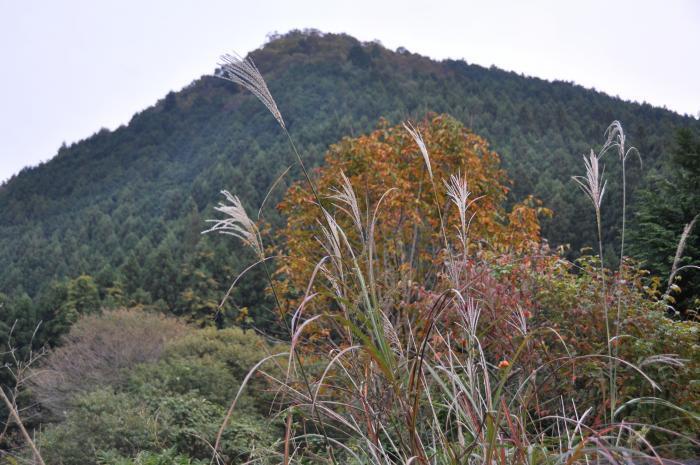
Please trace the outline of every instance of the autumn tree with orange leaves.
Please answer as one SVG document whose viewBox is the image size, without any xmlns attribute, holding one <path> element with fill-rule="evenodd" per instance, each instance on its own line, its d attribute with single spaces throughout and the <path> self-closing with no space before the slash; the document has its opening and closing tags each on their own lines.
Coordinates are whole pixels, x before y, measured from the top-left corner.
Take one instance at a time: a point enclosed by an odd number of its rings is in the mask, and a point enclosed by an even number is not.
<svg viewBox="0 0 700 465">
<path fill-rule="evenodd" d="M 321 282 L 329 266 L 347 266 L 352 260 L 367 273 L 372 268 L 371 277 L 387 299 L 394 293 L 406 292 L 416 281 L 425 287 L 436 287 L 441 279 L 440 270 L 447 254 L 473 255 L 480 251 L 520 253 L 538 244 L 540 239 L 539 215 L 549 213 L 531 197 L 507 210 L 504 205 L 510 182 L 500 164 L 500 158 L 489 146 L 487 141 L 472 132 L 449 115 L 428 117 L 414 128 L 422 138 L 430 158 L 426 161 L 414 139 L 403 125 L 391 126 L 384 120 L 373 133 L 355 138 L 345 138 L 328 149 L 323 167 L 318 170 L 315 182 L 326 213 L 322 213 L 307 183 L 299 182 L 292 185 L 278 208 L 288 221 L 280 233 L 284 258 L 278 271 L 282 288 L 292 304 L 298 304 L 312 279 Z M 460 213 L 450 200 L 449 194 L 454 182 L 462 182 L 469 205 L 466 218 L 460 220 Z M 459 234 L 463 220 L 467 224 L 466 241 L 453 241 Z M 334 232 L 322 215 L 328 214 L 339 227 Z M 351 256 L 346 253 L 346 243 L 363 252 Z M 316 296 L 314 306 L 324 300 Z M 328 287 L 343 284 L 331 281 Z"/>
</svg>

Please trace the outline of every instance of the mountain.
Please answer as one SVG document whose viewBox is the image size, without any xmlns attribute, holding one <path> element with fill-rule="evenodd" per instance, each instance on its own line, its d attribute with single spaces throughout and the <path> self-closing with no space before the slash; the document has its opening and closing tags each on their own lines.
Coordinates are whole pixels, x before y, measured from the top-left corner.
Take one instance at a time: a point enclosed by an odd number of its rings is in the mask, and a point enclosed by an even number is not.
<svg viewBox="0 0 700 465">
<path fill-rule="evenodd" d="M 0 186 L 0 293 L 5 293 L 3 321 L 9 326 L 10 317 L 33 307 L 35 318 L 50 322 L 92 296 L 104 305 L 153 305 L 206 321 L 233 278 L 251 258 L 231 241 L 218 237 L 200 236 L 223 188 L 240 196 L 251 212 L 256 210 L 274 180 L 293 162 L 287 143 L 272 117 L 254 97 L 231 82 L 205 75 L 180 91 L 171 93 L 115 131 L 103 130 L 85 140 L 60 149 L 53 159 L 36 167 L 26 169 Z M 400 49 L 392 51 L 375 42 L 364 43 L 344 34 L 323 34 L 316 31 L 294 31 L 274 38 L 250 55 L 266 79 L 290 131 L 310 165 L 319 164 L 328 145 L 347 135 L 358 135 L 375 127 L 381 117 L 392 123 L 405 119 L 422 119 L 428 112 L 449 113 L 489 140 L 513 180 L 511 199 L 534 194 L 556 213 L 544 226 L 544 234 L 553 244 L 570 244 L 573 252 L 595 240 L 591 208 L 570 177 L 584 172 L 581 155 L 603 142 L 604 129 L 615 119 L 623 122 L 629 142 L 641 151 L 645 172 L 665 164 L 678 127 L 700 129 L 699 121 L 647 104 L 633 103 L 567 82 L 553 82 L 454 60 L 437 61 Z M 620 216 L 619 165 L 611 155 L 605 159 L 610 183 L 604 209 L 608 254 L 613 255 Z M 262 284 L 253 275 L 236 291 L 235 306 L 258 308 L 264 303 Z M 628 163 L 631 193 L 645 181 L 638 164 Z M 272 205 L 285 189 L 278 186 L 267 205 Z M 271 207 L 264 212 L 273 224 L 279 220 Z M 251 313 L 260 322 L 262 312 Z M 294 168 L 290 179 L 300 175 Z"/>
</svg>

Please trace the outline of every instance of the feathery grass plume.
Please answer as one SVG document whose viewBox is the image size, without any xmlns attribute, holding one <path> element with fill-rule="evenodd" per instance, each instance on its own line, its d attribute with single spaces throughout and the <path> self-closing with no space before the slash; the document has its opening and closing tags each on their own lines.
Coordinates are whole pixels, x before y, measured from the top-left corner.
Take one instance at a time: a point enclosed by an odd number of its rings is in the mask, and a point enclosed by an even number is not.
<svg viewBox="0 0 700 465">
<path fill-rule="evenodd" d="M 519 333 L 524 336 L 528 333 L 528 318 L 527 314 L 523 311 L 519 304 L 506 321 L 513 329 Z"/>
<path fill-rule="evenodd" d="M 404 127 L 414 140 L 418 146 L 421 152 L 425 162 L 431 181 L 433 180 L 433 176 L 431 164 L 429 154 L 425 143 L 418 129 L 417 129 L 409 122 L 404 122 L 403 125 Z"/>
<path fill-rule="evenodd" d="M 336 283 L 341 283 L 345 282 L 344 270 L 342 252 L 342 246 L 339 227 L 329 213 L 325 212 L 327 228 L 319 219 L 317 222 L 322 233 L 322 238 L 316 237 L 316 239 L 325 252 L 330 261 L 333 265 L 333 270 L 329 270 L 328 268 L 324 268 L 329 274 L 333 274 Z"/>
<path fill-rule="evenodd" d="M 468 183 L 465 177 L 458 171 L 457 175 L 450 175 L 449 182 L 443 179 L 448 199 L 455 205 L 458 211 L 460 221 L 460 225 L 457 227 L 459 239 L 462 245 L 463 252 L 466 258 L 468 242 L 468 232 L 471 221 L 476 213 L 472 214 L 468 219 L 467 214 L 469 207 L 482 197 L 478 197 L 470 200 L 471 192 L 468 187 Z"/>
<path fill-rule="evenodd" d="M 458 312 L 462 317 L 466 325 L 467 333 L 471 338 L 476 339 L 477 337 L 477 330 L 479 319 L 481 315 L 481 309 L 478 301 L 474 297 L 468 296 L 464 299 L 464 303 L 458 307 Z"/>
<path fill-rule="evenodd" d="M 270 111 L 282 128 L 286 130 L 286 126 L 281 114 L 277 107 L 276 103 L 271 94 L 264 79 L 250 57 L 243 58 L 235 54 L 226 54 L 221 56 L 219 65 L 222 70 L 217 76 L 243 86 L 256 96 Z"/>
<path fill-rule="evenodd" d="M 603 179 L 604 169 L 599 168 L 599 157 L 592 149 L 588 159 L 584 156 L 583 158 L 586 170 L 586 176 L 574 176 L 573 180 L 577 182 L 581 188 L 593 203 L 595 210 L 599 213 L 607 182 Z"/>
<path fill-rule="evenodd" d="M 364 241 L 364 236 L 362 220 L 360 212 L 358 200 L 351 183 L 343 171 L 341 171 L 340 174 L 342 180 L 342 184 L 340 188 L 331 188 L 332 195 L 327 198 L 337 202 L 333 204 L 351 218 L 360 235 L 360 239 Z"/>
<path fill-rule="evenodd" d="M 323 207 L 316 188 L 293 140 L 286 127 L 285 123 L 276 103 L 271 94 L 264 79 L 250 57 L 242 58 L 237 54 L 226 54 L 221 56 L 219 65 L 222 70 L 214 76 L 231 81 L 240 85 L 247 89 L 257 97 L 268 109 L 276 119 L 286 136 L 315 198 L 321 211 L 323 211 Z"/>
<path fill-rule="evenodd" d="M 293 140 L 287 129 L 283 118 L 267 86 L 266 82 L 250 57 L 244 59 L 237 55 L 226 54 L 221 56 L 221 72 L 215 76 L 237 83 L 251 92 L 265 105 L 275 118 L 287 137 L 294 154 L 313 194 L 322 215 L 326 214 L 316 188 Z M 237 198 L 224 191 L 232 206 L 221 205 L 216 209 L 231 217 L 224 220 L 210 220 L 216 222 L 215 226 L 206 232 L 217 230 L 238 237 L 254 249 L 263 264 L 280 315 L 285 314 L 280 301 L 266 263 L 262 241 L 257 227 L 250 219 Z M 310 388 L 302 362 L 296 351 L 292 350 L 299 367 L 307 389 L 311 393 Z M 323 438 L 328 448 L 330 448 L 323 421 L 319 419 Z M 336 463 L 331 450 L 332 463 Z M 218 449 L 219 437 L 214 451 Z"/>
<path fill-rule="evenodd" d="M 468 188 L 467 180 L 459 173 L 456 175 L 450 175 L 450 179 L 449 181 L 442 179 L 446 189 L 447 195 L 451 202 L 456 206 L 458 211 L 462 230 L 466 229 L 467 221 L 466 216 L 466 212 L 469 205 L 469 198 L 471 194 Z"/>
<path fill-rule="evenodd" d="M 253 249 L 259 259 L 264 260 L 264 250 L 258 227 L 250 218 L 246 212 L 239 198 L 231 194 L 227 191 L 220 192 L 225 196 L 229 204 L 220 202 L 215 210 L 224 214 L 226 218 L 206 220 L 209 223 L 214 223 L 213 227 L 202 233 L 217 232 L 234 236 L 242 240 L 245 244 Z"/>
<path fill-rule="evenodd" d="M 620 121 L 614 120 L 608 127 L 605 132 L 606 138 L 606 143 L 601 151 L 601 155 L 605 153 L 610 149 L 617 148 L 618 156 L 620 160 L 624 162 L 631 155 L 637 155 L 641 164 L 642 160 L 638 149 L 635 147 L 626 148 L 626 136 L 622 125 Z"/>
<path fill-rule="evenodd" d="M 251 220 L 238 197 L 231 194 L 227 191 L 221 191 L 230 204 L 220 202 L 215 210 L 224 214 L 226 218 L 215 220 L 207 220 L 208 223 L 215 223 L 213 227 L 201 233 L 218 232 L 236 237 L 254 250 L 259 260 L 257 263 L 247 268 L 239 277 L 258 263 L 262 263 L 275 300 L 281 316 L 284 312 L 270 274 L 267 268 L 264 248 L 259 229 L 255 222 Z M 231 405 L 219 430 L 214 448 L 214 459 L 218 460 L 217 456 L 223 432 L 232 414 L 239 396 L 240 391 Z M 305 385 L 310 396 L 311 391 L 302 362 L 292 343 L 289 358 L 297 361 Z M 319 418 L 318 422 L 322 430 L 324 439 L 328 441 L 323 421 Z M 238 279 L 237 277 L 224 298 L 224 302 L 228 298 Z M 292 340 L 294 342 L 294 333 L 283 318 Z M 250 375 L 255 371 L 256 367 L 248 374 Z"/>
<path fill-rule="evenodd" d="M 700 218 L 700 213 L 693 218 L 691 222 L 685 225 L 679 241 L 677 247 L 667 285 L 667 289 L 663 296 L 663 300 L 669 300 L 670 294 L 673 289 L 674 281 L 678 272 L 683 269 L 692 268 L 700 269 L 700 267 L 693 265 L 687 265 L 680 267 L 679 266 L 681 260 L 685 249 L 688 237 L 692 231 L 698 218 Z"/>
</svg>

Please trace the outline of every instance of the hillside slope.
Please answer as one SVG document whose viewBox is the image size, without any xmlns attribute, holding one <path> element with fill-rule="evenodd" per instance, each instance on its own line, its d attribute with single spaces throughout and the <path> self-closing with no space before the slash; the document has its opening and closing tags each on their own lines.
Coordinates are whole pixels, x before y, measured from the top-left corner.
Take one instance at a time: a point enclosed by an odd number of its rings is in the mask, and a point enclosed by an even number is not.
<svg viewBox="0 0 700 465">
<path fill-rule="evenodd" d="M 102 302 L 156 304 L 180 314 L 207 315 L 247 259 L 230 241 L 200 235 L 222 188 L 238 194 L 254 211 L 271 184 L 293 161 L 273 118 L 255 98 L 228 81 L 205 76 L 133 117 L 129 124 L 114 131 L 104 131 L 62 150 L 49 162 L 22 172 L 0 187 L 0 292 L 14 296 L 26 294 L 39 306 L 38 317 L 66 300 L 70 286 L 51 286 L 52 282 L 85 274 L 92 275 Z M 627 102 L 570 83 L 552 82 L 451 60 L 438 62 L 403 50 L 391 51 L 376 43 L 362 43 L 346 35 L 294 32 L 275 38 L 252 54 L 304 155 L 312 165 L 320 161 L 328 145 L 347 135 L 356 135 L 374 128 L 381 116 L 393 123 L 435 112 L 451 114 L 491 142 L 513 181 L 512 199 L 533 193 L 557 213 L 545 223 L 544 235 L 555 244 L 569 243 L 575 251 L 595 239 L 589 205 L 569 178 L 584 171 L 580 156 L 602 141 L 605 128 L 614 118 L 623 121 L 630 142 L 639 148 L 647 170 L 662 163 L 678 127 L 700 128 L 699 121 L 659 108 Z M 605 211 L 611 230 L 606 240 L 612 244 L 620 208 L 615 184 L 617 165 L 612 157 L 607 159 L 611 183 Z M 236 304 L 254 306 L 261 301 L 261 285 L 251 280 L 238 291 Z M 631 191 L 641 182 L 640 168 L 630 166 Z"/>
</svg>

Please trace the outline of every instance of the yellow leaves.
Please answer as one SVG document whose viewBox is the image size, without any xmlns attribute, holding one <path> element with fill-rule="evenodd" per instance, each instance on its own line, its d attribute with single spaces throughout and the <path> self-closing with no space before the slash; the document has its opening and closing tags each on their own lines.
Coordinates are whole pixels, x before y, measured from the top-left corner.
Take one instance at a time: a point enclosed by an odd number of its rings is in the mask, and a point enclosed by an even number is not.
<svg viewBox="0 0 700 465">
<path fill-rule="evenodd" d="M 195 300 L 195 294 L 193 290 L 192 289 L 188 289 L 184 291 L 183 291 L 181 295 L 183 300 L 186 302 L 191 302 Z"/>
<path fill-rule="evenodd" d="M 249 322 L 250 320 L 248 307 L 241 307 L 238 314 L 235 319 L 236 323 L 239 324 L 244 324 Z"/>
</svg>

